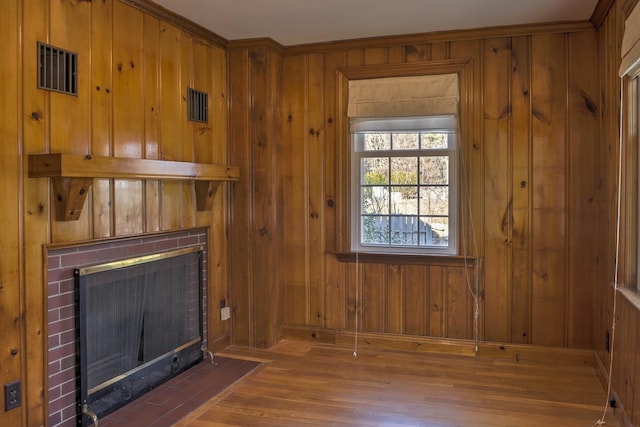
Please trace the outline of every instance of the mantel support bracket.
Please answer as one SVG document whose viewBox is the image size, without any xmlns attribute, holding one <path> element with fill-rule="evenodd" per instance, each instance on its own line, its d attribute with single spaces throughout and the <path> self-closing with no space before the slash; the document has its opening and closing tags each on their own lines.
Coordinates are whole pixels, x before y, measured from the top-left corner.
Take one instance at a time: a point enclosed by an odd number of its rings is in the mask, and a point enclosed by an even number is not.
<svg viewBox="0 0 640 427">
<path fill-rule="evenodd" d="M 56 220 L 59 221 L 74 221 L 79 219 L 89 190 L 93 182 L 93 178 L 52 177 L 52 186 Z"/>
</svg>

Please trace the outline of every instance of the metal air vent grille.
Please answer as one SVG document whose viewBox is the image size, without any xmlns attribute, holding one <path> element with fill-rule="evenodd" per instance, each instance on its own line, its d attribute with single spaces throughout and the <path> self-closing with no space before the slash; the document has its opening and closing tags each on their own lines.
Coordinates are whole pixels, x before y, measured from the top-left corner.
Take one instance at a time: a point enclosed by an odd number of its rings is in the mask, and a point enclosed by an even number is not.
<svg viewBox="0 0 640 427">
<path fill-rule="evenodd" d="M 78 95 L 78 85 L 77 81 L 78 75 L 78 56 L 76 53 L 38 42 L 38 86 L 39 88 L 72 95 Z"/>
<path fill-rule="evenodd" d="M 208 94 L 204 92 L 201 92 L 191 88 L 188 88 L 188 95 L 187 99 L 188 105 L 188 120 L 197 122 L 208 123 Z"/>
</svg>

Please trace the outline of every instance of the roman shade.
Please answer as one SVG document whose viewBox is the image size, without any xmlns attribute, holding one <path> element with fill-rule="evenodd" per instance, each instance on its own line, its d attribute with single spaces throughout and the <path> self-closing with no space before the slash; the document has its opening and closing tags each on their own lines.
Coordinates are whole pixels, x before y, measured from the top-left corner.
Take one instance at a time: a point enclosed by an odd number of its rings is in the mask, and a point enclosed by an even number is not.
<svg viewBox="0 0 640 427">
<path fill-rule="evenodd" d="M 621 77 L 635 70 L 640 64 L 640 6 L 636 5 L 625 21 L 625 29 L 622 44 L 622 59 L 619 71 L 620 78 Z"/>
<path fill-rule="evenodd" d="M 457 129 L 458 103 L 458 74 L 441 74 L 431 75 L 353 80 L 349 80 L 349 100 L 347 113 L 350 119 L 351 132 L 357 132 L 387 130 L 453 130 Z"/>
</svg>

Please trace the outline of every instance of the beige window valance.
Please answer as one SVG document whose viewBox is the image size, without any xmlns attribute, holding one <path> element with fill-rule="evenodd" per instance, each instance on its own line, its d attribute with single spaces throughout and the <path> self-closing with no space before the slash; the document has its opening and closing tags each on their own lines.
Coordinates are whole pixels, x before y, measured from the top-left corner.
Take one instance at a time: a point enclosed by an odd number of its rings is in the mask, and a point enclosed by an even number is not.
<svg viewBox="0 0 640 427">
<path fill-rule="evenodd" d="M 432 75 L 353 80 L 349 80 L 349 101 L 347 114 L 351 118 L 378 118 L 401 117 L 438 116 L 457 115 L 458 109 L 458 74 L 443 74 L 441 75 Z"/>
<path fill-rule="evenodd" d="M 625 22 L 625 29 L 622 44 L 622 59 L 619 74 L 621 77 L 637 69 L 640 64 L 640 6 L 636 5 L 628 17 Z"/>
</svg>

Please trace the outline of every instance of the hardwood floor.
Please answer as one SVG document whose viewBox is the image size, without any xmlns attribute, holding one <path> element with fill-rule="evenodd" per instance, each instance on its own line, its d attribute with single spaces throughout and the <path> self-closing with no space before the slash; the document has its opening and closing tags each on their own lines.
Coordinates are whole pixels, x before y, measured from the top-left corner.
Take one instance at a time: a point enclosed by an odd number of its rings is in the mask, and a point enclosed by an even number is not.
<svg viewBox="0 0 640 427">
<path fill-rule="evenodd" d="M 590 427 L 601 417 L 605 400 L 605 393 L 592 367 L 479 359 L 457 356 L 362 350 L 354 358 L 353 349 L 284 341 L 268 351 L 231 347 L 219 355 L 266 361 L 262 366 L 175 425 L 182 427 L 248 426 L 495 426 L 523 427 L 534 426 Z M 609 413 L 606 419 L 606 427 L 618 426 L 615 416 Z"/>
</svg>

